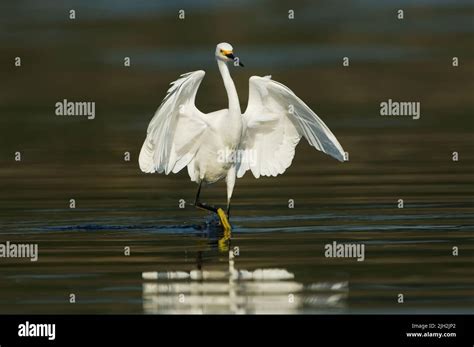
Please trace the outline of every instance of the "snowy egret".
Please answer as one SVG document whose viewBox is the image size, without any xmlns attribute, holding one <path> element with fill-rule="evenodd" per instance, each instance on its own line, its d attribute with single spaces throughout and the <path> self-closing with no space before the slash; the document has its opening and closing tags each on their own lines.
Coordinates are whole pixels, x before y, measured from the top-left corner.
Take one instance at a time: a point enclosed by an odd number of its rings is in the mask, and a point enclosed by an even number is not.
<svg viewBox="0 0 474 347">
<path fill-rule="evenodd" d="M 227 43 L 221 43 L 216 46 L 215 56 L 228 98 L 228 108 L 206 114 L 198 110 L 195 105 L 196 94 L 205 72 L 200 70 L 183 74 L 176 81 L 172 82 L 166 96 L 149 124 L 146 137 L 139 156 L 140 169 L 146 173 L 176 173 L 186 167 L 191 180 L 199 185 L 195 200 L 195 206 L 216 212 L 224 228 L 230 230 L 230 224 L 223 210 L 200 202 L 199 198 L 202 184 L 211 184 L 225 178 L 227 187 L 227 217 L 230 210 L 230 203 L 236 179 L 242 177 L 249 169 L 256 178 L 263 176 L 276 176 L 283 173 L 290 166 L 295 154 L 295 148 L 302 136 L 306 138 L 310 145 L 340 161 L 344 161 L 344 150 L 334 135 L 318 116 L 286 86 L 267 77 L 252 76 L 249 80 L 249 99 L 245 113 L 241 112 L 238 95 L 229 71 L 227 63 L 232 62 L 237 66 L 244 66 L 234 55 L 232 46 Z"/>
</svg>

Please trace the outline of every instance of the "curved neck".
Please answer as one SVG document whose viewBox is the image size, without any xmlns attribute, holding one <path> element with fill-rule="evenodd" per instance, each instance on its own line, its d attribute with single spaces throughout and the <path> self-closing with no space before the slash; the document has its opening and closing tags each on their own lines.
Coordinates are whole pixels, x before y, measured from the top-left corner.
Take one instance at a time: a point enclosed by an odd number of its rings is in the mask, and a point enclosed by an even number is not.
<svg viewBox="0 0 474 347">
<path fill-rule="evenodd" d="M 229 112 L 238 113 L 240 116 L 241 112 L 240 105 L 237 92 L 233 81 L 230 74 L 227 64 L 223 61 L 217 59 L 217 62 L 224 84 L 228 96 L 229 106 Z"/>
</svg>

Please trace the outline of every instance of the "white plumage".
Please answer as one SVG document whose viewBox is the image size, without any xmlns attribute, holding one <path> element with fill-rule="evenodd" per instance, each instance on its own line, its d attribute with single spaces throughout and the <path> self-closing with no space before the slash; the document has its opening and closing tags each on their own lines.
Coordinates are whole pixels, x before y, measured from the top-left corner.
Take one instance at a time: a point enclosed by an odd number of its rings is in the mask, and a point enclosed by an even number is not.
<svg viewBox="0 0 474 347">
<path fill-rule="evenodd" d="M 207 114 L 203 113 L 196 108 L 195 101 L 196 94 L 205 72 L 201 70 L 181 75 L 179 79 L 172 83 L 165 98 L 148 126 L 147 135 L 139 156 L 139 164 L 142 171 L 148 173 L 176 173 L 186 167 L 192 181 L 209 184 L 226 177 L 228 206 L 229 207 L 236 177 L 242 177 L 249 169 L 256 178 L 262 176 L 276 176 L 283 173 L 290 166 L 295 154 L 295 148 L 302 136 L 306 138 L 310 145 L 340 161 L 344 161 L 344 150 L 334 135 L 319 117 L 287 87 L 267 77 L 252 76 L 249 81 L 249 100 L 245 113 L 241 113 L 238 96 L 226 63 L 239 59 L 233 56 L 232 47 L 227 42 L 217 45 L 215 54 L 228 96 L 229 108 Z M 229 157 L 229 153 L 237 153 L 237 156 Z"/>
<path fill-rule="evenodd" d="M 142 147 L 139 159 L 139 164 L 142 171 L 148 173 L 158 172 L 167 174 L 171 172 L 176 173 L 189 164 L 193 158 L 201 142 L 201 138 L 208 126 L 204 114 L 195 107 L 195 97 L 199 86 L 206 72 L 201 70 L 181 75 L 179 79 L 171 83 L 166 96 L 155 114 L 148 127 L 146 139 Z"/>
</svg>

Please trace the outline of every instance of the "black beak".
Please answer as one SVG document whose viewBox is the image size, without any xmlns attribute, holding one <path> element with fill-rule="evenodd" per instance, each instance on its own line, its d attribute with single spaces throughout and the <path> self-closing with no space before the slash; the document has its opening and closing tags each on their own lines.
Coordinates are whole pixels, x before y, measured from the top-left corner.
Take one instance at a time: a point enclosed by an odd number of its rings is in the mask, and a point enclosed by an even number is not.
<svg viewBox="0 0 474 347">
<path fill-rule="evenodd" d="M 236 57 L 231 53 L 227 54 L 226 53 L 226 57 L 227 57 L 235 61 L 236 59 Z M 244 67 L 244 64 L 240 62 L 240 58 L 239 60 L 239 66 Z"/>
</svg>

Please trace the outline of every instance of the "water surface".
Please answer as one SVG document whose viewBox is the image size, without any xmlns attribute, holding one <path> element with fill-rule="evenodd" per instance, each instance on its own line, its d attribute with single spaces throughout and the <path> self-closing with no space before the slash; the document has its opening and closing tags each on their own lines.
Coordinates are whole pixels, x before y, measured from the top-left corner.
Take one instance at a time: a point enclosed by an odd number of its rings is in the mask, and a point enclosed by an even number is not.
<svg viewBox="0 0 474 347">
<path fill-rule="evenodd" d="M 474 235 L 472 130 L 473 50 L 472 3 L 464 1 L 374 2 L 325 1 L 293 5 L 297 18 L 290 23 L 286 16 L 290 4 L 240 1 L 160 3 L 116 1 L 87 2 L 78 0 L 60 4 L 28 1 L 1 5 L 0 58 L 4 87 L 0 95 L 0 242 L 38 243 L 40 260 L 2 259 L 0 275 L 0 313 L 402 313 L 413 312 L 472 313 L 474 306 Z M 349 154 L 349 161 L 341 164 L 301 142 L 292 165 L 282 177 L 254 179 L 249 173 L 236 183 L 231 220 L 234 227 L 230 243 L 221 242 L 223 235 L 209 215 L 190 206 L 197 188 L 184 171 L 176 175 L 144 175 L 136 164 L 146 128 L 169 83 L 182 73 L 204 68 L 207 72 L 196 101 L 203 113 L 226 107 L 225 93 L 212 56 L 216 42 L 230 41 L 247 68 L 232 71 L 244 110 L 249 76 L 272 74 L 274 79 L 287 85 L 323 118 Z M 96 102 L 97 117 L 92 121 L 54 116 L 54 103 L 64 99 Z M 379 104 L 388 99 L 421 102 L 421 119 L 380 117 Z M 334 241 L 365 244 L 365 260 L 326 258 L 324 246 Z M 217 205 L 225 205 L 225 185 L 221 183 L 203 190 L 202 200 Z M 65 18 L 68 8 L 77 8 L 78 18 L 73 24 Z M 397 21 L 393 10 L 402 7 L 406 10 L 406 21 Z M 22 69 L 10 67 L 14 56 L 22 56 Z M 175 19 L 178 8 L 187 9 L 185 22 Z M 351 56 L 351 68 L 341 67 L 342 56 Z M 132 67 L 123 68 L 123 56 L 131 56 Z M 452 56 L 460 57 L 460 67 L 452 68 Z M 22 162 L 13 161 L 17 150 L 22 153 Z M 69 199 L 76 199 L 76 209 L 69 209 Z M 76 294 L 76 304 L 69 303 L 70 293 Z M 397 303 L 399 293 L 404 295 L 405 303 Z M 130 152 L 131 161 L 124 161 L 124 152 Z M 459 153 L 459 161 L 452 161 L 453 152 Z M 459 256 L 453 256 L 453 247 L 459 247 Z M 123 253 L 130 246 L 130 256 Z"/>
</svg>

